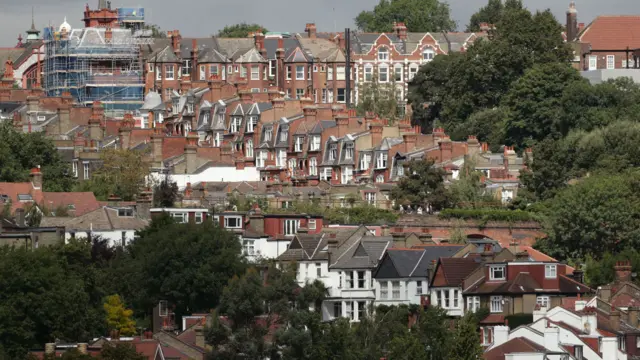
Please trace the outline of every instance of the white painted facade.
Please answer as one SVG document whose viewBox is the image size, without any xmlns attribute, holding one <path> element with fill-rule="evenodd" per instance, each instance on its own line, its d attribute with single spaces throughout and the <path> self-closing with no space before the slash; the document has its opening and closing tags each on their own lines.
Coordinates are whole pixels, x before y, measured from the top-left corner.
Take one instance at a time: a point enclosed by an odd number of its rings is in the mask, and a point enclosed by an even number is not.
<svg viewBox="0 0 640 360">
<path fill-rule="evenodd" d="M 338 317 L 345 317 L 354 322 L 358 322 L 361 315 L 366 313 L 371 305 L 375 300 L 376 292 L 373 284 L 372 273 L 371 269 L 360 269 L 356 270 L 348 269 L 333 269 L 328 272 L 325 285 L 328 289 L 329 293 L 328 299 L 324 301 L 322 306 L 323 320 L 332 320 Z"/>
<path fill-rule="evenodd" d="M 200 173 L 194 174 L 172 174 L 170 175 L 173 182 L 175 181 L 180 191 L 185 189 L 187 183 L 214 182 L 230 182 L 253 181 L 260 181 L 260 176 L 259 171 L 254 167 L 246 167 L 243 169 L 238 169 L 234 166 L 215 166 L 206 169 Z M 165 175 L 153 171 L 150 175 L 150 179 L 152 183 L 160 182 L 165 179 Z"/>
<path fill-rule="evenodd" d="M 317 280 L 321 281 L 328 287 L 331 282 L 330 273 L 328 269 L 328 263 L 325 259 L 320 261 L 302 261 L 298 262 L 297 281 L 300 286 L 303 286 L 307 283 L 311 283 Z"/>
<path fill-rule="evenodd" d="M 376 296 L 375 305 L 382 305 L 395 306 L 403 304 L 421 304 L 420 297 L 428 294 L 428 281 L 426 278 L 421 280 L 401 278 L 402 279 L 374 279 L 374 289 Z"/>
<path fill-rule="evenodd" d="M 268 236 L 258 237 L 259 238 L 251 237 L 241 237 L 241 240 L 243 248 L 243 252 L 248 260 L 255 263 L 261 259 L 275 259 L 287 250 L 292 240 L 269 240 Z"/>
<path fill-rule="evenodd" d="M 67 230 L 65 234 L 65 241 L 68 243 L 71 238 L 75 236 L 77 238 L 87 238 L 89 233 L 90 233 L 92 237 L 99 237 L 108 240 L 109 246 L 118 246 L 123 245 L 123 239 L 124 241 L 124 245 L 128 244 L 135 239 L 134 238 L 136 230 L 130 229 L 121 229 L 123 230 L 103 231 L 71 231 Z"/>
<path fill-rule="evenodd" d="M 446 310 L 448 315 L 451 316 L 459 317 L 464 315 L 464 303 L 462 293 L 462 289 L 458 287 L 440 287 L 436 288 L 431 288 L 429 292 L 432 305 L 436 305 Z"/>
</svg>

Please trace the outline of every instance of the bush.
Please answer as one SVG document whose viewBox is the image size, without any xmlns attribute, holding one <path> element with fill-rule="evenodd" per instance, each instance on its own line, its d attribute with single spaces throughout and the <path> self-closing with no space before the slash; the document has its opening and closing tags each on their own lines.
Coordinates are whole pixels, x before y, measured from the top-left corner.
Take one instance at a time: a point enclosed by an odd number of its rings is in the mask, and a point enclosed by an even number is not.
<svg viewBox="0 0 640 360">
<path fill-rule="evenodd" d="M 518 210 L 508 210 L 486 209 L 445 209 L 440 212 L 438 216 L 442 219 L 455 219 L 472 220 L 495 221 L 517 222 L 520 221 L 539 221 L 538 217 L 534 213 Z"/>
</svg>

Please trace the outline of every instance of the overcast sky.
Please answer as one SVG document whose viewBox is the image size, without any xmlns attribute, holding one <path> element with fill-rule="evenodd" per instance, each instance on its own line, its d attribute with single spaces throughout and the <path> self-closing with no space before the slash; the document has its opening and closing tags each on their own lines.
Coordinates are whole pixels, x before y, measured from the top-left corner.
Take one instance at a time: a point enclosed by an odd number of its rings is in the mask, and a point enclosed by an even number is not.
<svg viewBox="0 0 640 360">
<path fill-rule="evenodd" d="M 354 26 L 353 19 L 362 9 L 372 9 L 379 0 L 182 0 L 112 0 L 112 7 L 145 7 L 147 22 L 157 24 L 164 30 L 178 29 L 184 37 L 204 37 L 215 33 L 225 25 L 241 22 L 259 23 L 272 31 L 302 32 L 306 23 L 315 22 L 319 31 L 332 31 Z M 97 7 L 98 0 L 0 0 L 0 47 L 15 46 L 17 35 L 30 27 L 31 21 L 31 7 L 35 7 L 36 26 L 40 29 L 50 24 L 60 26 L 65 16 L 73 28 L 80 26 L 85 4 L 89 2 L 91 8 Z M 576 0 L 578 11 L 579 22 L 589 23 L 595 16 L 602 14 L 640 14 L 640 0 Z M 480 7 L 486 4 L 487 0 L 449 0 L 453 17 L 460 29 L 464 29 L 471 15 Z M 563 24 L 569 0 L 523 0 L 530 9 L 550 9 Z"/>
</svg>

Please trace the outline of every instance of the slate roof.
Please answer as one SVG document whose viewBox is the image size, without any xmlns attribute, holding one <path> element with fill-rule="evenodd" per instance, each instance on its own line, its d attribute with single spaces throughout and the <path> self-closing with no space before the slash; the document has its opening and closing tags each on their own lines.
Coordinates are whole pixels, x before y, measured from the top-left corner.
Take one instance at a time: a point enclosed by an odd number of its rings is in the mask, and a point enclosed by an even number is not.
<svg viewBox="0 0 640 360">
<path fill-rule="evenodd" d="M 385 250 L 394 240 L 390 237 L 381 237 L 365 236 L 349 246 L 336 260 L 333 264 L 330 265 L 331 268 L 346 269 L 359 269 L 372 268 L 376 267 Z"/>
<path fill-rule="evenodd" d="M 328 252 L 323 250 L 327 245 L 327 241 L 326 234 L 322 233 L 318 234 L 297 234 L 294 238 L 286 251 L 278 257 L 279 260 L 286 261 L 300 261 L 323 260 L 328 260 Z"/>
<path fill-rule="evenodd" d="M 430 263 L 424 259 L 426 252 L 424 249 L 394 249 L 392 248 L 387 250 L 379 266 L 374 275 L 374 278 L 379 279 L 416 278 L 427 278 Z"/>
<path fill-rule="evenodd" d="M 147 226 L 148 222 L 136 216 L 128 217 L 122 217 L 118 216 L 118 209 L 105 206 L 77 217 L 42 217 L 41 226 L 50 227 L 64 226 L 67 231 L 101 231 L 124 230 L 136 230 L 141 229 Z"/>
</svg>

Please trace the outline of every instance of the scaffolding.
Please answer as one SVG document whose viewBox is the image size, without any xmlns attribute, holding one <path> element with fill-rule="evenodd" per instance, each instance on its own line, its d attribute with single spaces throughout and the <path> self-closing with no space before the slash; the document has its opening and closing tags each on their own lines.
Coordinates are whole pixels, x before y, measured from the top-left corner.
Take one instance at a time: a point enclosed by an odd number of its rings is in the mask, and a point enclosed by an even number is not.
<svg viewBox="0 0 640 360">
<path fill-rule="evenodd" d="M 105 111 L 114 116 L 138 109 L 142 106 L 144 99 L 144 71 L 141 53 L 141 45 L 151 44 L 154 39 L 134 36 L 131 29 L 114 29 L 96 28 L 74 29 L 69 34 L 56 32 L 51 27 L 44 30 L 45 52 L 43 84 L 47 96 L 60 96 L 67 91 L 79 103 L 89 107 L 95 100 L 104 103 Z"/>
</svg>

